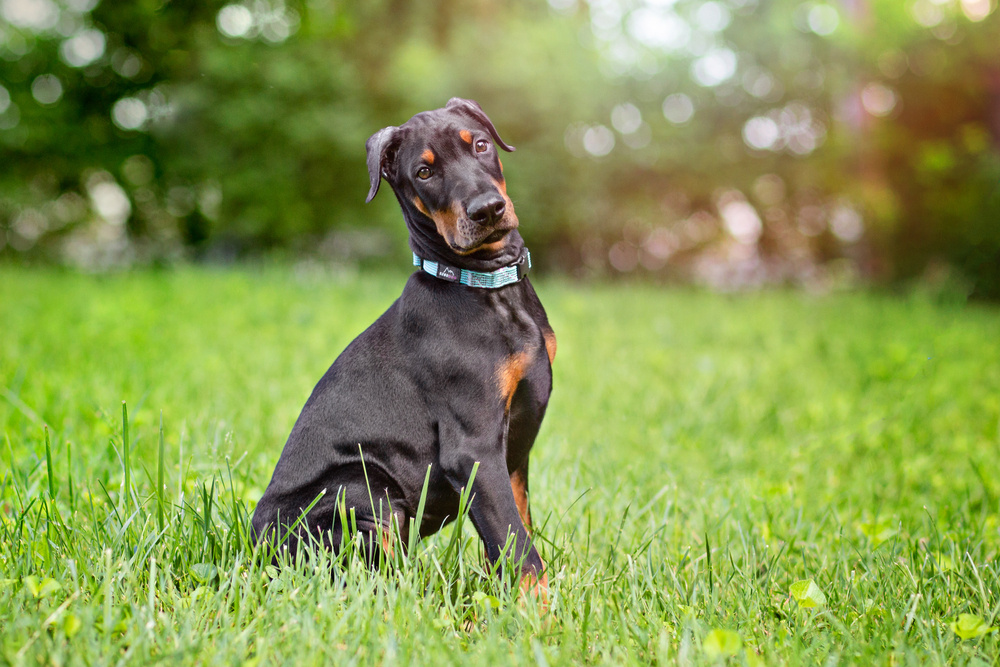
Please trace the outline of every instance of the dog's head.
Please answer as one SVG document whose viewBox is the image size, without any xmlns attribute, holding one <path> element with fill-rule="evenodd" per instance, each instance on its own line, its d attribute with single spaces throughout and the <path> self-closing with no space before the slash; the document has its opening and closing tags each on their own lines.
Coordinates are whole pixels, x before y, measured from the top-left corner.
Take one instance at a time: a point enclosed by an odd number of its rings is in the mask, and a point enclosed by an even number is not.
<svg viewBox="0 0 1000 667">
<path fill-rule="evenodd" d="M 384 128 L 369 138 L 366 145 L 371 187 L 366 201 L 371 201 L 378 191 L 381 178 L 385 178 L 397 196 L 412 234 L 427 239 L 437 238 L 443 241 L 448 251 L 457 255 L 485 258 L 499 254 L 506 246 L 511 231 L 517 228 L 518 220 L 508 196 L 496 145 L 508 152 L 515 149 L 503 141 L 492 123 L 476 102 L 453 97 L 443 109 L 419 113 L 401 126 Z"/>
</svg>

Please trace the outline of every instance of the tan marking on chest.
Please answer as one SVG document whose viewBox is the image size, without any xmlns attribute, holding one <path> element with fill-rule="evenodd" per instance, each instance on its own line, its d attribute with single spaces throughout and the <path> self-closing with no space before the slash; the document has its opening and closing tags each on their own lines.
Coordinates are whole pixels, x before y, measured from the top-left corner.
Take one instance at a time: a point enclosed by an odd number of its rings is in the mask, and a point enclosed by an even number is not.
<svg viewBox="0 0 1000 667">
<path fill-rule="evenodd" d="M 505 408 L 509 410 L 513 396 L 520 381 L 524 378 L 531 363 L 535 351 L 533 347 L 529 346 L 524 349 L 505 358 L 498 364 L 494 374 L 494 378 L 501 397 L 505 400 Z"/>
<path fill-rule="evenodd" d="M 428 164 L 433 165 L 435 160 L 435 155 L 432 150 L 426 148 L 421 155 L 422 159 Z"/>
<path fill-rule="evenodd" d="M 550 364 L 554 362 L 557 350 L 557 342 L 556 337 L 553 331 L 549 330 L 543 333 L 546 351 L 549 358 Z"/>
<path fill-rule="evenodd" d="M 459 133 L 461 140 L 468 144 L 472 144 L 472 135 L 470 131 L 462 129 Z"/>
</svg>

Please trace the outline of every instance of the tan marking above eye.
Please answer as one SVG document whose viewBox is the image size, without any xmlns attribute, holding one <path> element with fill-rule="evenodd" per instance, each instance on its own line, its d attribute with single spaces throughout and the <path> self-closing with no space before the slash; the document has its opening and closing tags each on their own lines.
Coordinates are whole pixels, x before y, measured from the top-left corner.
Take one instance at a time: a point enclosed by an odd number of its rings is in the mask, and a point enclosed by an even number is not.
<svg viewBox="0 0 1000 667">
<path fill-rule="evenodd" d="M 432 150 L 426 148 L 421 155 L 421 158 L 428 164 L 433 165 L 435 160 L 435 155 Z"/>
<path fill-rule="evenodd" d="M 472 135 L 470 131 L 466 130 L 461 130 L 459 133 L 460 138 L 466 143 L 471 145 L 472 141 Z"/>
</svg>

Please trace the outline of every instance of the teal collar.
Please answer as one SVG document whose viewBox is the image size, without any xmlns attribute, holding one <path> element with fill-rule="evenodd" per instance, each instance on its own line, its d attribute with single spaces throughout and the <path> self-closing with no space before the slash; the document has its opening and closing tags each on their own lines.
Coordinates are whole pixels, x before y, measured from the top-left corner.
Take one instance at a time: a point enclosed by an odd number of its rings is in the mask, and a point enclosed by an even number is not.
<svg viewBox="0 0 1000 667">
<path fill-rule="evenodd" d="M 518 282 L 527 275 L 531 267 L 530 252 L 525 248 L 518 260 L 514 263 L 492 272 L 480 272 L 457 268 L 441 263 L 422 259 L 413 253 L 413 265 L 420 268 L 428 274 L 449 282 L 455 282 L 471 287 L 494 289 Z"/>
</svg>

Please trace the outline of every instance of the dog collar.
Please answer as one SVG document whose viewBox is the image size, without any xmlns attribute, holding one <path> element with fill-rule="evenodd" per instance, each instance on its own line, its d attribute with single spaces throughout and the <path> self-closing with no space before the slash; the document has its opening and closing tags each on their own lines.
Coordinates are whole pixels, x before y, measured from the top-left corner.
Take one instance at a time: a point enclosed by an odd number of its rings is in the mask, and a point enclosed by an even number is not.
<svg viewBox="0 0 1000 667">
<path fill-rule="evenodd" d="M 458 283 L 472 287 L 495 289 L 518 282 L 527 275 L 531 267 L 530 252 L 525 247 L 522 254 L 515 263 L 492 272 L 480 272 L 457 268 L 442 263 L 422 259 L 414 253 L 413 258 L 413 265 L 420 268 L 426 273 L 446 281 Z"/>
</svg>

